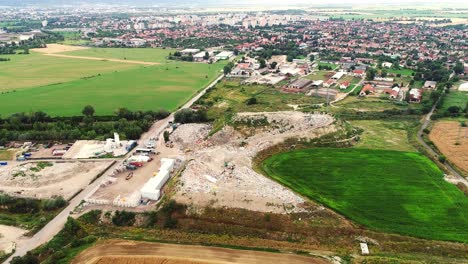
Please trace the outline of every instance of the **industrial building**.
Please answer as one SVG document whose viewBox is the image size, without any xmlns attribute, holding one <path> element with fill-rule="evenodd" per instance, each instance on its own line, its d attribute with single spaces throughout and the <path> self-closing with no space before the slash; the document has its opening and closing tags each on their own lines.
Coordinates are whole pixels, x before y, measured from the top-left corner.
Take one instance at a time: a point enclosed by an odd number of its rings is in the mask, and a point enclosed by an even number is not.
<svg viewBox="0 0 468 264">
<path fill-rule="evenodd" d="M 170 177 L 170 174 L 174 167 L 175 161 L 174 159 L 167 159 L 163 158 L 161 161 L 161 166 L 157 175 L 153 177 L 141 188 L 140 192 L 142 198 L 147 199 L 154 200 L 158 200 L 160 197 L 161 190 L 164 185 Z"/>
</svg>

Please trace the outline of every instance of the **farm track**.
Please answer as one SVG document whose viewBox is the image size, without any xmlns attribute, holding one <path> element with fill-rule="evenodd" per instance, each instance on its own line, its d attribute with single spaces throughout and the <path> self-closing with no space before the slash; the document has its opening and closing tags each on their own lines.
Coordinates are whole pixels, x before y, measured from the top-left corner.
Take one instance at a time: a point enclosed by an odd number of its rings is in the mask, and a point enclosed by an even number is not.
<svg viewBox="0 0 468 264">
<path fill-rule="evenodd" d="M 116 62 L 121 63 L 136 64 L 150 66 L 158 65 L 161 63 L 131 60 L 127 60 L 115 59 L 107 58 L 93 57 L 81 56 L 67 55 L 63 54 L 47 53 L 43 53 L 43 55 L 49 56 L 62 58 L 81 59 L 86 60 L 103 61 Z"/>
</svg>

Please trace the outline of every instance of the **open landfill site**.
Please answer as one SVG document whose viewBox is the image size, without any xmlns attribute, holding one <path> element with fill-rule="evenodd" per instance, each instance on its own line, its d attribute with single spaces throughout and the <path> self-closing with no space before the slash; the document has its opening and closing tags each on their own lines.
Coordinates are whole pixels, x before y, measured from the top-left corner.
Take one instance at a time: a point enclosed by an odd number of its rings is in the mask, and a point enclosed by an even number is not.
<svg viewBox="0 0 468 264">
<path fill-rule="evenodd" d="M 279 212 L 300 211 L 304 200 L 288 189 L 256 172 L 252 168 L 252 158 L 260 151 L 291 137 L 313 138 L 325 133 L 333 131 L 332 124 L 334 120 L 331 116 L 320 114 L 306 114 L 298 112 L 279 112 L 275 113 L 240 113 L 234 118 L 234 122 L 238 121 L 244 123 L 254 120 L 266 120 L 267 126 L 262 128 L 244 130 L 226 126 L 211 137 L 207 137 L 211 129 L 210 125 L 200 124 L 188 124 L 179 126 L 171 136 L 176 148 L 186 152 L 188 162 L 182 174 L 175 199 L 181 202 L 198 206 L 212 206 L 240 208 L 269 212 Z"/>
<path fill-rule="evenodd" d="M 174 199 L 190 205 L 205 206 L 222 206 L 251 209 L 268 212 L 281 212 L 300 211 L 305 200 L 286 188 L 256 172 L 252 168 L 252 158 L 260 151 L 291 137 L 313 138 L 333 130 L 334 117 L 323 114 L 309 114 L 297 112 L 277 112 L 275 113 L 240 113 L 232 119 L 238 126 L 226 126 L 212 136 L 208 136 L 212 128 L 210 124 L 166 125 L 165 130 L 170 133 L 169 141 L 165 142 L 161 132 L 159 138 L 150 138 L 141 142 L 137 147 L 136 142 L 120 141 L 118 135 L 106 141 L 78 141 L 73 144 L 36 145 L 28 143 L 23 155 L 26 161 L 10 161 L 0 172 L 1 191 L 14 195 L 41 199 L 61 196 L 68 200 L 98 177 L 99 185 L 85 197 L 85 206 L 98 207 L 123 207 L 144 210 L 163 195 L 166 182 L 175 175 L 180 175 Z M 110 154 L 104 159 L 99 157 L 102 153 Z M 254 123 L 262 125 L 256 126 L 247 126 Z"/>
</svg>

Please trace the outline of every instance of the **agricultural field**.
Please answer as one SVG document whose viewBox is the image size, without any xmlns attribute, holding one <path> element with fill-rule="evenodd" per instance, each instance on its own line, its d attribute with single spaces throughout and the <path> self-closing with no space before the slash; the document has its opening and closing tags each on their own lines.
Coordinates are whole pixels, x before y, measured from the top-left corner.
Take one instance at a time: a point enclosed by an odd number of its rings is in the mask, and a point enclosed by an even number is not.
<svg viewBox="0 0 468 264">
<path fill-rule="evenodd" d="M 228 111 L 235 113 L 242 112 L 272 112 L 277 111 L 292 110 L 293 106 L 302 105 L 310 105 L 324 102 L 323 98 L 312 97 L 301 94 L 294 94 L 282 93 L 279 88 L 261 85 L 243 85 L 237 80 L 224 80 L 214 88 L 207 92 L 197 103 L 209 107 L 208 116 L 213 119 L 218 118 L 223 115 Z M 247 101 L 251 98 L 255 98 L 257 103 L 248 104 Z"/>
<path fill-rule="evenodd" d="M 11 61 L 0 65 L 0 83 L 8 85 L 0 87 L 10 92 L 0 94 L 0 115 L 5 116 L 19 112 L 43 111 L 53 116 L 66 116 L 81 115 L 81 111 L 85 105 L 93 105 L 97 115 L 104 115 L 113 114 L 116 109 L 123 107 L 133 110 L 158 110 L 162 108 L 170 111 L 174 110 L 190 98 L 198 91 L 217 78 L 226 62 L 211 64 L 173 62 L 163 63 L 163 58 L 172 50 L 156 49 L 83 49 L 78 51 L 70 51 L 65 53 L 80 53 L 75 56 L 95 56 L 109 59 L 113 58 L 119 59 L 120 54 L 124 54 L 128 60 L 144 60 L 149 63 L 161 62 L 161 64 L 150 66 L 145 66 L 122 62 L 73 58 L 64 58 L 52 56 L 48 54 L 14 55 Z"/>
<path fill-rule="evenodd" d="M 305 256 L 290 254 L 284 254 L 244 250 L 238 250 L 222 248 L 187 245 L 165 244 L 145 242 L 118 240 L 103 241 L 79 254 L 71 263 L 85 263 L 91 259 L 97 259 L 94 263 L 98 264 L 117 263 L 137 264 L 141 263 L 168 264 L 197 264 L 220 263 L 240 263 L 244 264 L 265 263 L 270 263 L 276 261 L 282 263 L 295 263 L 300 264 L 304 263 L 315 264 L 324 264 L 329 263 L 323 259 Z"/>
<path fill-rule="evenodd" d="M 429 139 L 433 142 L 439 151 L 450 161 L 466 173 L 468 173 L 468 127 L 463 127 L 460 122 L 454 121 L 440 121 L 435 123 L 429 135 Z"/>
<path fill-rule="evenodd" d="M 396 121 L 374 120 L 355 120 L 350 122 L 352 126 L 363 130 L 359 141 L 355 146 L 356 148 L 369 149 L 379 149 L 403 151 L 407 151 L 411 152 L 416 150 L 410 143 L 408 140 L 408 129 L 415 126 L 415 123 L 410 121 Z"/>
<path fill-rule="evenodd" d="M 135 67 L 135 65 L 120 63 L 116 63 L 101 61 L 94 61 L 74 59 L 69 59 L 47 56 L 34 52 L 28 55 L 2 55 L 3 58 L 10 58 L 10 61 L 0 63 L 0 92 L 16 90 L 33 87 L 37 87 L 46 85 L 64 83 L 82 78 L 118 71 L 127 70 Z M 3 101 L 0 95 L 0 102 Z"/>
<path fill-rule="evenodd" d="M 412 152 L 350 148 L 345 149 L 329 148 L 312 149 L 288 152 L 275 155 L 265 160 L 262 164 L 262 168 L 267 175 L 304 196 L 322 203 L 360 224 L 379 231 L 403 234 L 429 239 L 468 242 L 468 219 L 464 212 L 468 211 L 468 198 L 454 186 L 443 179 L 443 174 L 432 161 L 420 154 Z"/>
</svg>

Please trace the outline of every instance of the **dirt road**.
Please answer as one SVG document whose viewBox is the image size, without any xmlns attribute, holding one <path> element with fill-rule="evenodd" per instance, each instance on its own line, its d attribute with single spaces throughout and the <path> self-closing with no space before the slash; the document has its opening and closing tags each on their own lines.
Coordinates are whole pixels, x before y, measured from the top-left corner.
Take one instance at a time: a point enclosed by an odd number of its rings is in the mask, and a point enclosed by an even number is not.
<svg viewBox="0 0 468 264">
<path fill-rule="evenodd" d="M 119 162 L 117 162 L 112 166 L 99 178 L 89 185 L 80 193 L 71 200 L 69 201 L 69 205 L 37 233 L 32 237 L 30 239 L 18 241 L 15 253 L 3 263 L 10 263 L 13 257 L 18 256 L 23 256 L 29 251 L 47 242 L 51 239 L 62 229 L 71 213 L 81 202 L 86 197 L 87 197 L 96 191 L 101 182 L 101 179 L 108 176 L 113 171 L 122 164 L 122 162 L 132 153 L 130 152 Z M 164 119 L 157 122 L 151 127 L 149 131 L 143 134 L 139 140 L 139 144 L 143 143 L 152 137 L 157 138 L 167 126 L 169 121 L 174 121 L 174 113 L 173 113 Z M 225 76 L 221 75 L 214 81 L 180 108 L 188 108 L 202 96 L 205 94 L 208 89 L 212 87 Z"/>
<path fill-rule="evenodd" d="M 320 264 L 331 263 L 326 260 L 321 258 L 290 254 L 285 254 L 243 250 L 237 250 L 213 247 L 154 243 L 133 241 L 113 240 L 109 240 L 100 242 L 95 246 L 84 251 L 73 260 L 72 264 L 124 263 L 128 264 L 139 263 L 207 263 L 217 264 L 240 263 L 245 264 L 268 263 L 298 263 Z"/>
</svg>

